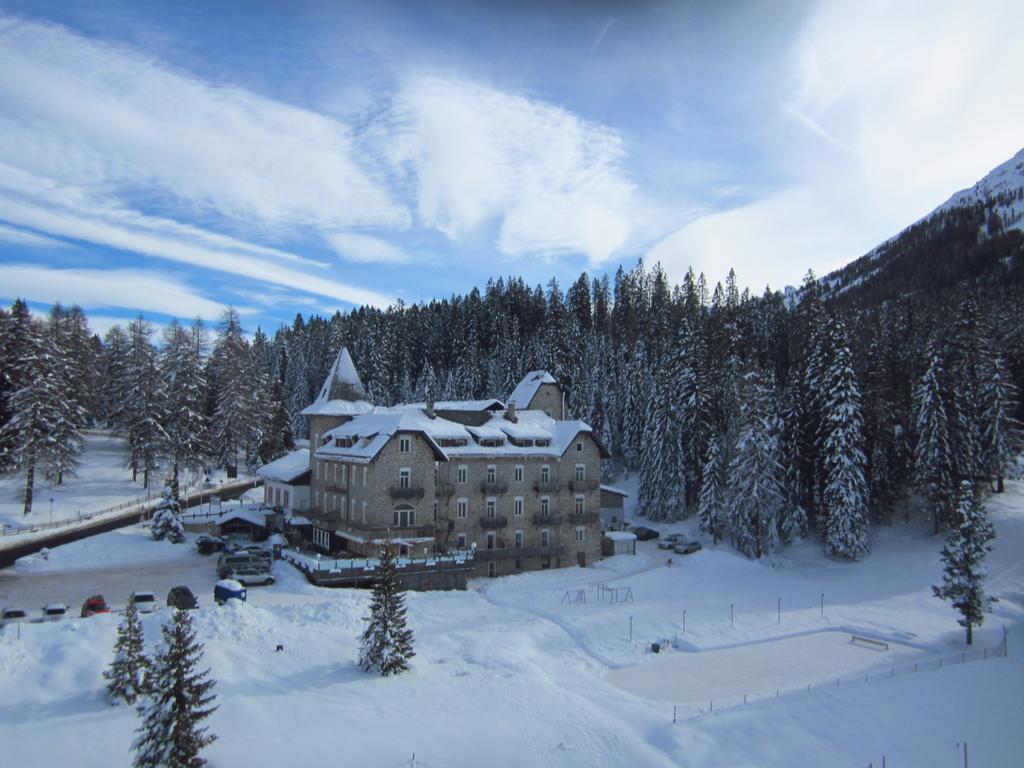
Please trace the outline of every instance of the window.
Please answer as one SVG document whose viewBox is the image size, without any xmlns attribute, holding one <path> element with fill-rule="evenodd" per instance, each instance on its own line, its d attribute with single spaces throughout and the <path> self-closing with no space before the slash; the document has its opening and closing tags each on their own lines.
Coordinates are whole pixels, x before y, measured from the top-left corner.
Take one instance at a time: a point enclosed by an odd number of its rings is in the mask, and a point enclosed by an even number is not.
<svg viewBox="0 0 1024 768">
<path fill-rule="evenodd" d="M 514 469 L 514 481 L 519 483 L 523 482 L 524 470 L 523 465 L 516 465 Z"/>
<path fill-rule="evenodd" d="M 514 502 L 514 515 L 520 518 L 523 514 L 523 497 L 515 497 Z"/>
<path fill-rule="evenodd" d="M 544 528 L 541 532 L 541 547 L 548 547 L 550 544 L 550 531 Z"/>
<path fill-rule="evenodd" d="M 394 527 L 399 528 L 411 527 L 415 525 L 415 510 L 407 507 L 393 509 L 393 523 Z"/>
<path fill-rule="evenodd" d="M 355 503 L 356 505 L 355 499 L 350 499 L 349 520 L 350 522 L 354 518 L 355 514 Z"/>
<path fill-rule="evenodd" d="M 341 464 L 341 481 L 343 484 L 347 482 L 348 466 L 345 464 Z"/>
<path fill-rule="evenodd" d="M 367 502 L 363 501 L 361 505 L 361 521 L 364 525 L 366 522 L 366 514 Z"/>
<path fill-rule="evenodd" d="M 468 500 L 465 498 L 459 498 L 457 501 L 457 516 L 460 518 L 467 518 Z"/>
<path fill-rule="evenodd" d="M 578 452 L 582 452 L 583 448 L 583 443 L 581 442 L 577 442 L 576 445 L 576 451 Z"/>
<path fill-rule="evenodd" d="M 550 500 L 548 496 L 543 496 L 540 500 L 540 512 L 541 516 L 548 516 L 550 509 Z"/>
<path fill-rule="evenodd" d="M 399 478 L 399 488 L 410 488 L 411 478 L 411 468 L 401 468 Z"/>
<path fill-rule="evenodd" d="M 486 515 L 488 519 L 494 519 L 496 516 L 496 500 L 493 498 L 488 498 L 486 501 Z"/>
<path fill-rule="evenodd" d="M 522 560 L 516 557 L 515 562 L 515 567 L 517 570 L 522 568 Z"/>
<path fill-rule="evenodd" d="M 524 546 L 524 531 L 520 530 L 516 530 L 514 534 L 514 544 L 515 548 L 520 549 Z"/>
<path fill-rule="evenodd" d="M 492 560 L 492 561 L 488 562 L 488 576 L 493 578 L 497 576 L 496 569 L 496 562 Z"/>
<path fill-rule="evenodd" d="M 459 533 L 457 536 L 457 547 L 460 549 L 465 549 L 467 542 L 465 533 Z"/>
<path fill-rule="evenodd" d="M 318 461 L 314 462 L 315 468 L 315 479 L 319 480 L 321 477 L 321 462 Z"/>
<path fill-rule="evenodd" d="M 487 483 L 492 484 L 496 483 L 496 465 L 488 465 L 486 471 Z"/>
<path fill-rule="evenodd" d="M 364 488 L 367 484 L 367 466 L 363 466 L 362 479 L 362 484 Z"/>
<path fill-rule="evenodd" d="M 577 495 L 575 498 L 575 513 L 578 515 L 582 515 L 585 510 L 585 497 L 582 495 Z"/>
<path fill-rule="evenodd" d="M 575 464 L 575 480 L 579 482 L 585 480 L 586 470 L 585 464 Z"/>
<path fill-rule="evenodd" d="M 486 547 L 489 551 L 496 548 L 496 534 L 493 532 L 488 532 L 486 536 Z"/>
<path fill-rule="evenodd" d="M 543 484 L 549 482 L 550 478 L 550 469 L 549 465 L 542 465 L 540 472 L 540 480 Z"/>
<path fill-rule="evenodd" d="M 283 507 L 290 508 L 289 497 L 289 491 L 285 490 L 283 494 Z"/>
<path fill-rule="evenodd" d="M 401 436 L 399 439 L 399 452 L 406 454 L 411 452 L 411 438 L 408 436 Z"/>
<path fill-rule="evenodd" d="M 468 467 L 465 465 L 459 465 L 457 472 L 457 482 L 460 484 L 466 484 L 468 477 Z"/>
<path fill-rule="evenodd" d="M 585 527 L 577 527 L 575 530 L 576 543 L 583 543 L 585 540 Z"/>
<path fill-rule="evenodd" d="M 435 499 L 433 503 L 433 513 L 432 520 L 436 523 L 438 515 L 438 501 Z"/>
<path fill-rule="evenodd" d="M 317 511 L 321 511 L 321 492 L 317 490 L 314 494 L 314 507 Z"/>
</svg>

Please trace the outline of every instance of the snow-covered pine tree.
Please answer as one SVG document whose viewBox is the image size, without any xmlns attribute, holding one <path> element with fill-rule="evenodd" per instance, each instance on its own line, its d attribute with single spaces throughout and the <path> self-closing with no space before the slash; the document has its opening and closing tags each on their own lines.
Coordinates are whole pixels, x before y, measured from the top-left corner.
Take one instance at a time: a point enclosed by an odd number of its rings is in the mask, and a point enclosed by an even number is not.
<svg viewBox="0 0 1024 768">
<path fill-rule="evenodd" d="M 163 626 L 163 643 L 153 660 L 148 695 L 138 704 L 138 712 L 142 721 L 136 732 L 138 736 L 133 744 L 135 768 L 200 768 L 207 763 L 200 755 L 201 750 L 217 739 L 202 723 L 218 708 L 212 705 L 216 696 L 211 692 L 216 683 L 207 670 L 199 672 L 197 668 L 204 650 L 196 636 L 189 611 L 175 610 L 171 621 Z"/>
<path fill-rule="evenodd" d="M 708 456 L 703 468 L 698 506 L 699 526 L 702 531 L 712 535 L 714 543 L 718 543 L 727 529 L 727 518 L 725 486 L 725 469 L 719 445 L 719 438 L 715 437 L 711 441 L 708 448 Z"/>
<path fill-rule="evenodd" d="M 360 652 L 359 665 L 366 671 L 376 671 L 382 676 L 398 674 L 408 669 L 410 660 L 415 654 L 413 647 L 413 630 L 407 627 L 403 590 L 397 571 L 394 552 L 390 540 L 385 540 L 380 550 L 379 557 L 378 579 L 374 587 L 370 611 L 365 629 L 360 640 Z"/>
<path fill-rule="evenodd" d="M 966 629 L 966 644 L 971 646 L 973 639 L 973 627 L 982 625 L 988 601 L 985 596 L 983 586 L 986 569 L 983 563 L 987 553 L 992 550 L 989 543 L 995 536 L 994 530 L 986 515 L 985 510 L 972 483 L 963 480 L 960 485 L 957 509 L 950 526 L 941 558 L 944 564 L 943 585 L 933 587 L 934 594 L 941 599 L 949 601 L 962 617 L 957 622 Z"/>
<path fill-rule="evenodd" d="M 114 647 L 114 657 L 109 668 L 102 674 L 107 681 L 107 697 L 111 704 L 122 702 L 133 704 L 146 693 L 147 677 L 151 669 L 151 662 L 144 652 L 144 641 L 142 627 L 137 608 L 133 602 L 129 601 L 124 612 L 124 617 L 118 628 L 117 638 Z"/>
<path fill-rule="evenodd" d="M 1013 417 L 1017 404 L 1017 390 L 1000 355 L 995 355 L 989 363 L 982 386 L 983 464 L 985 473 L 994 484 L 996 493 L 1004 492 L 1004 479 L 1007 468 L 1012 462 L 1021 442 L 1018 422 Z"/>
<path fill-rule="evenodd" d="M 743 378 L 739 423 L 736 444 L 728 470 L 728 502 L 730 527 L 737 548 L 748 557 L 757 558 L 776 549 L 780 541 L 779 520 L 783 499 L 778 448 L 778 421 L 771 410 L 771 391 L 758 372 L 750 371 Z"/>
<path fill-rule="evenodd" d="M 203 348 L 205 344 L 205 332 L 199 320 L 189 329 L 183 328 L 173 319 L 164 333 L 164 344 L 160 359 L 160 371 L 166 406 L 162 409 L 164 438 L 162 448 L 171 461 L 172 486 L 178 486 L 181 469 L 199 469 L 208 451 L 206 440 L 208 425 L 203 406 L 206 395 L 206 384 L 202 361 Z"/>
<path fill-rule="evenodd" d="M 913 480 L 918 491 L 928 499 L 933 523 L 933 532 L 937 535 L 940 527 L 951 515 L 950 504 L 954 494 L 953 477 L 953 461 L 945 399 L 944 369 L 941 355 L 934 339 L 929 342 L 925 355 L 926 370 L 915 389 L 914 398 L 917 438 L 915 453 Z"/>
<path fill-rule="evenodd" d="M 824 381 L 822 421 L 824 478 L 823 509 L 825 520 L 826 551 L 831 555 L 857 560 L 868 554 L 870 547 L 865 471 L 866 459 L 863 449 L 863 424 L 860 407 L 860 397 L 844 327 L 839 320 L 834 320 L 831 327 L 833 353 Z"/>
<path fill-rule="evenodd" d="M 166 539 L 175 544 L 184 542 L 185 538 L 184 527 L 180 520 L 180 505 L 170 485 L 163 488 L 163 497 L 154 514 L 151 524 L 151 534 L 154 540 L 161 540 Z"/>
<path fill-rule="evenodd" d="M 56 303 L 51 311 L 46 329 L 55 356 L 49 361 L 57 391 L 53 420 L 49 437 L 50 448 L 44 468 L 47 479 L 61 486 L 65 476 L 74 476 L 85 443 L 79 430 L 86 425 L 89 417 L 86 409 L 82 404 L 82 397 L 87 394 L 83 380 L 85 374 L 78 369 L 78 356 L 73 345 L 82 341 L 73 331 L 69 313 Z"/>
<path fill-rule="evenodd" d="M 161 450 L 167 439 L 163 427 L 166 404 L 157 362 L 157 352 L 151 341 L 153 330 L 152 326 L 141 314 L 127 327 L 130 343 L 125 373 L 124 402 L 122 406 L 122 424 L 128 443 L 128 462 L 135 480 L 140 469 L 143 473 L 143 486 L 148 488 L 151 479 L 158 467 L 158 461 Z"/>
<path fill-rule="evenodd" d="M 209 364 L 214 400 L 211 422 L 211 434 L 212 454 L 224 465 L 236 466 L 240 448 L 247 457 L 259 434 L 258 414 L 254 412 L 255 392 L 254 370 L 250 345 L 244 335 L 237 311 L 230 307 L 223 314 Z"/>
</svg>

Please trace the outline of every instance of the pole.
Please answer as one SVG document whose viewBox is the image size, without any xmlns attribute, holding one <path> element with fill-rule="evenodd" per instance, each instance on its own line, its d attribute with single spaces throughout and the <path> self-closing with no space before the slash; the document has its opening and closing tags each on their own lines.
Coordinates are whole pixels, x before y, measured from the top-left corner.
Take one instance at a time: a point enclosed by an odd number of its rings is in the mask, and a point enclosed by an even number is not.
<svg viewBox="0 0 1024 768">
<path fill-rule="evenodd" d="M 735 624 L 734 623 L 734 604 L 730 604 L 730 615 L 731 625 L 734 629 Z"/>
<path fill-rule="evenodd" d="M 968 768 L 968 748 L 966 740 L 963 744 L 963 754 L 964 760 L 963 762 L 964 768 Z"/>
<path fill-rule="evenodd" d="M 777 623 L 781 625 L 781 596 L 777 601 Z"/>
<path fill-rule="evenodd" d="M 53 500 L 52 496 L 49 500 L 50 504 L 50 510 L 49 508 L 50 516 L 50 523 L 52 526 L 53 520 Z"/>
<path fill-rule="evenodd" d="M 824 593 L 821 593 L 821 617 L 823 620 L 824 616 Z"/>
<path fill-rule="evenodd" d="M 629 638 L 630 642 L 632 641 L 632 637 L 633 631 L 632 633 L 633 618 L 631 615 L 629 618 Z"/>
<path fill-rule="evenodd" d="M 673 723 L 674 725 L 677 721 L 677 705 L 673 705 Z"/>
<path fill-rule="evenodd" d="M 687 610 L 685 609 L 683 610 L 682 619 L 682 630 L 685 635 L 686 627 L 686 618 Z"/>
</svg>

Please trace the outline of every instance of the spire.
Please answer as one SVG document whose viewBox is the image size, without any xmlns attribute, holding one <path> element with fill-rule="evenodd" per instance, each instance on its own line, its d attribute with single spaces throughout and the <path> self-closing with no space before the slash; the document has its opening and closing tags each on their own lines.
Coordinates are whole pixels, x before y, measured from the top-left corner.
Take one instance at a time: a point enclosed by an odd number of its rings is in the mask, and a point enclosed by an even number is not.
<svg viewBox="0 0 1024 768">
<path fill-rule="evenodd" d="M 332 365 L 315 401 L 318 402 L 334 400 L 358 401 L 367 399 L 366 391 L 360 379 L 347 347 L 342 347 L 336 359 Z"/>
</svg>

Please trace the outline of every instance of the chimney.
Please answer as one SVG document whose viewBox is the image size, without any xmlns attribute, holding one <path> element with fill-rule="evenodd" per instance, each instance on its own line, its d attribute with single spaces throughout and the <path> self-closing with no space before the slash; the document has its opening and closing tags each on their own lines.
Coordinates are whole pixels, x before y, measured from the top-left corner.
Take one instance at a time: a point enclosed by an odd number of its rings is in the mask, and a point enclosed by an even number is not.
<svg viewBox="0 0 1024 768">
<path fill-rule="evenodd" d="M 512 400 L 507 403 L 507 408 L 505 416 L 506 420 L 513 423 L 517 423 L 516 408 L 515 404 Z"/>
<path fill-rule="evenodd" d="M 426 403 L 426 414 L 428 418 L 432 419 L 436 418 L 434 410 L 434 404 L 435 404 L 433 399 L 428 399 Z"/>
</svg>

